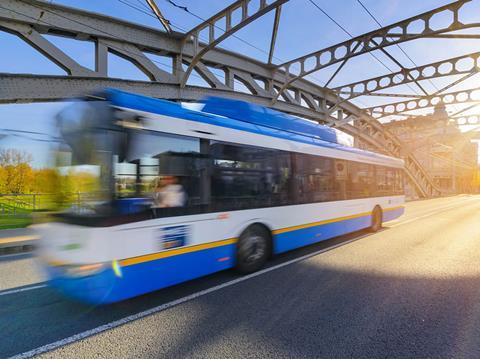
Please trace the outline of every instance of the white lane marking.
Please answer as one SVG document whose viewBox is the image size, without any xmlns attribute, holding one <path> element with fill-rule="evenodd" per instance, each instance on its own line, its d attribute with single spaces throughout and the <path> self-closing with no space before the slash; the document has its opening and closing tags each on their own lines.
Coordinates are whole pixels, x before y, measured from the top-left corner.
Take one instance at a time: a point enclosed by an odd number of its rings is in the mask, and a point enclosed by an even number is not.
<svg viewBox="0 0 480 359">
<path fill-rule="evenodd" d="M 434 211 L 429 212 L 423 215 L 409 219 L 388 225 L 387 224 L 387 228 L 391 228 L 406 224 L 425 218 L 436 215 L 437 214 L 448 211 L 452 209 L 459 208 L 459 205 L 464 204 L 470 204 L 467 202 L 474 202 L 472 201 L 463 201 L 462 203 L 458 203 L 454 205 L 446 206 L 440 208 Z"/>
<path fill-rule="evenodd" d="M 33 255 L 32 251 L 26 251 L 17 253 L 9 254 L 1 254 L 0 257 L 0 262 L 4 262 L 9 260 L 19 258 L 23 259 L 32 258 L 33 256 Z"/>
<path fill-rule="evenodd" d="M 369 233 L 350 240 L 300 257 L 259 271 L 216 286 L 192 294 L 147 310 L 103 325 L 37 348 L 11 357 L 8 359 L 19 359 L 30 358 L 40 354 L 48 352 L 58 348 L 78 341 L 120 326 L 143 318 L 208 294 L 239 283 L 272 271 L 310 258 L 356 241 L 373 234 Z M 441 209 L 416 218 L 392 225 L 391 228 L 446 211 L 457 206 L 453 205 L 454 206 L 444 207 Z"/>
<path fill-rule="evenodd" d="M 11 290 L 2 291 L 0 292 L 0 296 L 8 295 L 18 293 L 32 290 L 37 289 L 43 288 L 47 286 L 46 284 L 41 284 L 39 285 L 35 285 L 27 287 L 20 288 Z"/>
<path fill-rule="evenodd" d="M 222 289 L 248 280 L 283 267 L 302 261 L 320 254 L 354 242 L 370 235 L 369 233 L 335 245 L 300 257 L 259 271 L 201 291 L 189 295 L 147 310 L 123 318 L 100 326 L 74 335 L 43 346 L 11 357 L 8 359 L 21 359 L 30 358 L 35 356 L 78 341 L 106 331 L 137 320 L 162 311 L 205 295 Z"/>
</svg>

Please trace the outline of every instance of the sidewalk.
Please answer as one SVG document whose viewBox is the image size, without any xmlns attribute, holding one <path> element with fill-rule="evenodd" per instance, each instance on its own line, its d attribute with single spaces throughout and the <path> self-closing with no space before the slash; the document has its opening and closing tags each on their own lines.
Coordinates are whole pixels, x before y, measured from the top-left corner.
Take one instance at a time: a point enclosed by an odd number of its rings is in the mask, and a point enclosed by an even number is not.
<svg viewBox="0 0 480 359">
<path fill-rule="evenodd" d="M 10 229 L 0 230 L 0 255 L 4 254 L 8 254 L 31 250 L 35 243 L 38 238 L 31 229 L 25 228 L 21 228 L 19 229 Z"/>
</svg>

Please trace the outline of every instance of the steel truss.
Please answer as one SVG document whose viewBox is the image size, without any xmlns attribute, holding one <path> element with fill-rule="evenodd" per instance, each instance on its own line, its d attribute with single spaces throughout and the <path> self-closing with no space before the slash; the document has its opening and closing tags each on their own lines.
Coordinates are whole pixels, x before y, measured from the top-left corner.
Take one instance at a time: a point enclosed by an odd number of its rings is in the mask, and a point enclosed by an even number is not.
<svg viewBox="0 0 480 359">
<path fill-rule="evenodd" d="M 340 93 L 344 99 L 350 100 L 358 96 L 371 95 L 381 95 L 381 93 L 373 94 L 377 91 L 413 82 L 412 78 L 418 81 L 425 80 L 454 75 L 469 74 L 480 69 L 480 52 L 476 52 L 468 54 L 422 65 L 421 66 L 408 68 L 404 70 L 351 83 L 336 87 L 332 89 Z M 391 94 L 390 96 L 417 97 L 414 95 L 406 95 Z"/>
<path fill-rule="evenodd" d="M 451 117 L 458 123 L 456 124 L 467 125 L 479 125 L 480 123 L 480 114 L 472 114 L 470 115 L 459 116 Z"/>
<path fill-rule="evenodd" d="M 259 8 L 255 12 L 249 13 L 249 4 L 250 0 L 238 0 L 231 5 L 214 15 L 204 22 L 194 28 L 185 34 L 184 43 L 188 41 L 193 41 L 194 56 L 185 72 L 180 85 L 184 87 L 192 71 L 196 65 L 204 55 L 222 41 L 230 36 L 253 21 L 274 9 L 279 9 L 287 0 L 277 0 L 268 5 L 266 0 L 260 0 Z M 203 30 L 208 30 L 208 43 L 199 51 L 200 35 Z M 241 16 L 237 24 L 232 24 L 232 17 L 235 12 L 239 12 Z M 221 31 L 221 27 L 217 25 L 221 23 L 225 19 L 225 31 Z M 273 47 L 275 40 L 273 37 L 270 45 Z M 275 21 L 276 26 L 278 26 L 278 20 Z M 222 33 L 216 37 L 217 32 Z M 276 28 L 274 32 L 276 37 Z"/>
<path fill-rule="evenodd" d="M 286 78 L 276 98 L 295 81 L 324 68 L 360 55 L 377 50 L 382 50 L 389 46 L 424 37 L 430 37 L 448 32 L 467 29 L 480 26 L 480 23 L 469 21 L 469 14 L 461 11 L 470 0 L 460 0 L 393 24 L 350 39 L 341 43 L 308 54 L 278 65 L 276 69 L 285 72 Z M 444 16 L 449 16 L 449 21 L 445 22 Z M 437 23 L 436 18 L 442 18 L 441 23 Z M 456 34 L 449 34 L 455 38 Z"/>
<path fill-rule="evenodd" d="M 411 111 L 435 106 L 442 103 L 445 104 L 450 104 L 455 103 L 455 104 L 475 102 L 480 102 L 480 89 L 469 89 L 471 90 L 466 90 L 440 94 L 425 96 L 420 99 L 414 99 L 400 102 L 396 102 L 374 107 L 366 108 L 366 111 L 373 116 L 381 117 L 400 114 Z"/>
<path fill-rule="evenodd" d="M 0 103 L 50 101 L 69 98 L 102 87 L 115 87 L 157 97 L 180 101 L 196 101 L 207 95 L 216 95 L 247 100 L 275 108 L 282 111 L 337 127 L 354 136 L 375 149 L 405 159 L 407 175 L 420 194 L 425 197 L 439 194 L 428 175 L 407 148 L 377 120 L 333 91 L 319 86 L 303 78 L 307 74 L 337 62 L 392 44 L 474 26 L 460 22 L 462 5 L 467 1 L 457 2 L 287 63 L 277 67 L 271 64 L 280 18 L 281 5 L 287 1 L 260 1 L 260 8 L 252 13 L 243 11 L 248 6 L 249 0 L 236 2 L 185 34 L 175 32 L 167 33 L 105 16 L 35 0 L 4 0 L 0 5 L 0 29 L 17 35 L 66 71 L 67 76 L 51 76 L 0 74 Z M 255 19 L 272 10 L 276 11 L 268 62 L 262 62 L 216 47 L 218 43 Z M 93 70 L 84 67 L 47 39 L 45 35 L 63 36 L 75 39 L 91 41 L 95 44 L 95 66 Z M 115 79 L 108 76 L 108 53 L 113 53 L 128 60 L 147 75 L 150 81 L 134 81 Z M 451 12 L 453 20 L 448 26 L 432 31 L 429 22 L 434 16 L 445 11 Z M 208 87 L 191 86 L 187 81 L 194 72 L 207 83 Z M 171 65 L 164 69 L 147 54 L 159 55 L 169 60 Z M 416 20 L 423 21 L 426 31 L 414 32 L 410 31 L 409 25 Z M 216 36 L 216 23 L 225 17 L 226 25 L 223 35 Z M 229 22 L 233 11 L 242 11 L 242 16 L 238 23 Z M 300 76 L 292 77 L 291 71 L 295 62 L 300 63 Z M 208 31 L 208 43 L 200 43 L 200 34 Z M 395 27 L 399 28 L 399 37 L 389 41 Z M 307 70 L 307 65 L 313 57 L 315 64 L 313 71 Z M 244 93 L 237 86 L 237 81 L 243 85 L 249 93 Z M 329 54 L 333 58 L 324 63 L 324 54 Z"/>
</svg>

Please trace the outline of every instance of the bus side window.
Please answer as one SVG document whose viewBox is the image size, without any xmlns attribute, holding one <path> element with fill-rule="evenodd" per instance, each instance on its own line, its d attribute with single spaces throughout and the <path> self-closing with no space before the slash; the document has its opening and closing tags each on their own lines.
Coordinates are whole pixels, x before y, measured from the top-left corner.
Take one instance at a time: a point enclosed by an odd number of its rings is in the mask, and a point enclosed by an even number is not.
<svg viewBox="0 0 480 359">
<path fill-rule="evenodd" d="M 200 193 L 201 169 L 207 166 L 208 159 L 201 153 L 200 142 L 198 138 L 144 130 L 134 130 L 130 137 L 129 152 L 126 157 L 126 161 L 117 164 L 117 168 L 129 168 L 128 176 L 120 173 L 116 176 L 117 188 L 122 189 L 126 187 L 124 183 L 134 180 L 135 184 L 135 192 L 130 195 L 148 198 L 152 201 L 152 208 L 177 207 L 183 207 L 177 210 L 165 211 L 165 215 L 178 215 L 185 214 L 187 208 L 202 203 Z"/>
<path fill-rule="evenodd" d="M 381 166 L 377 166 L 376 172 L 377 196 L 385 196 L 392 195 L 396 193 L 400 193 L 404 189 L 402 184 L 402 190 L 398 189 L 399 184 L 398 175 L 398 170 L 393 168 L 389 168 Z"/>
<path fill-rule="evenodd" d="M 329 158 L 304 154 L 296 154 L 296 176 L 299 187 L 299 196 L 298 201 L 301 203 L 323 202 L 337 199 L 338 195 L 338 189 L 335 184 L 334 167 L 334 160 Z"/>
<path fill-rule="evenodd" d="M 211 191 L 212 195 L 212 206 L 218 210 L 224 210 L 243 209 L 265 207 L 285 204 L 289 204 L 290 197 L 289 192 L 292 174 L 290 157 L 287 152 L 272 149 L 214 141 L 212 141 L 210 149 L 213 162 Z"/>
<path fill-rule="evenodd" d="M 359 198 L 365 198 L 373 196 L 375 191 L 374 184 L 375 180 L 374 176 L 375 170 L 374 166 L 369 164 L 364 163 L 352 162 L 348 162 L 348 185 L 347 183 L 348 191 L 348 198 L 354 199 Z"/>
</svg>

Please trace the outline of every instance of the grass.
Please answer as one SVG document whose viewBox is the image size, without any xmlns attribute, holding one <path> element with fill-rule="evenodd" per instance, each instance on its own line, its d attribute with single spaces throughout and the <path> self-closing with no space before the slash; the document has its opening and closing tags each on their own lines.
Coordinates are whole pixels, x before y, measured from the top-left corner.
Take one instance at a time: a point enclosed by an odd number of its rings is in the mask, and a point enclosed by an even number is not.
<svg viewBox="0 0 480 359">
<path fill-rule="evenodd" d="M 48 210 L 56 207 L 57 196 L 50 194 L 38 194 L 36 195 L 28 194 L 18 195 L 0 195 L 0 208 L 4 207 L 6 211 L 7 210 L 15 207 L 17 212 L 29 212 L 33 210 Z M 76 195 L 72 195 L 72 200 L 77 199 Z"/>
<path fill-rule="evenodd" d="M 49 215 L 50 211 L 58 210 L 59 205 L 57 202 L 57 196 L 49 194 L 37 194 L 34 201 L 32 195 L 27 194 L 25 195 L 0 195 L 0 230 L 6 229 L 23 228 L 29 226 L 33 221 L 33 217 L 35 217 L 35 222 L 41 222 L 50 221 L 51 217 Z M 77 194 L 73 194 L 66 199 L 75 202 L 78 198 Z"/>
<path fill-rule="evenodd" d="M 19 217 L 15 216 L 0 216 L 0 230 L 5 229 L 23 228 L 26 227 L 32 223 L 32 219 L 31 216 Z"/>
<path fill-rule="evenodd" d="M 33 216 L 35 213 L 36 220 L 47 221 L 49 220 L 48 216 L 41 212 L 51 209 L 56 204 L 55 201 L 56 197 L 51 195 L 37 195 L 35 203 L 35 211 L 33 211 L 33 197 L 30 195 L 19 195 L 15 196 L 11 195 L 0 196 L 0 230 L 6 229 L 23 228 L 29 226 L 33 221 Z"/>
</svg>

